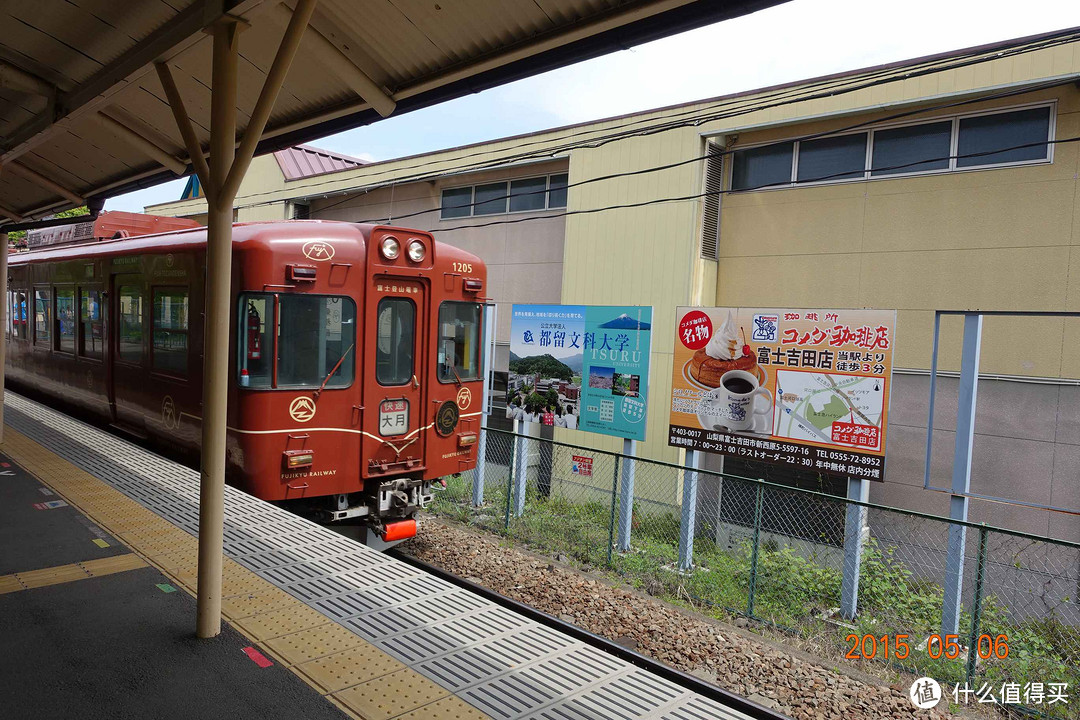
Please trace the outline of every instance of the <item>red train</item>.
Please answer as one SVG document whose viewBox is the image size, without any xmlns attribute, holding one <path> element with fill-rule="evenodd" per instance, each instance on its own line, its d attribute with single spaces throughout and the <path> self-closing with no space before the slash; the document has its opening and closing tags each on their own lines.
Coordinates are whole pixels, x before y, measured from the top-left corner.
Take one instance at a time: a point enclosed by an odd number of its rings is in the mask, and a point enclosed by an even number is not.
<svg viewBox="0 0 1080 720">
<path fill-rule="evenodd" d="M 264 500 L 286 503 L 325 521 L 355 518 L 388 541 L 415 534 L 415 513 L 430 502 L 433 482 L 475 466 L 482 397 L 482 303 L 487 271 L 480 258 L 435 240 L 430 234 L 402 228 L 319 221 L 288 221 L 234 225 L 231 386 L 228 393 L 228 482 Z M 7 378 L 64 403 L 76 406 L 134 434 L 188 451 L 197 451 L 200 440 L 204 282 L 206 231 L 202 227 L 156 234 L 146 216 L 106 212 L 85 235 L 113 238 L 10 255 Z"/>
</svg>

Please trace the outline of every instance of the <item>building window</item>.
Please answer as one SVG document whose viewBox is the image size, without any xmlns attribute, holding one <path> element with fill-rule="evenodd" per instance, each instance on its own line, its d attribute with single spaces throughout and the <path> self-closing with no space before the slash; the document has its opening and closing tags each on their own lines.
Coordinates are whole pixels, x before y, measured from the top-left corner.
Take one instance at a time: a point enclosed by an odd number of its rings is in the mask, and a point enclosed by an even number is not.
<svg viewBox="0 0 1080 720">
<path fill-rule="evenodd" d="M 871 168 L 871 176 L 946 170 L 950 164 L 949 160 L 953 121 L 940 122 L 900 127 L 875 131 L 873 135 L 873 154 Z"/>
<path fill-rule="evenodd" d="M 186 375 L 188 355 L 188 333 L 189 303 L 187 288 L 154 288 L 153 296 L 152 353 L 151 361 L 152 369 L 174 375 Z"/>
<path fill-rule="evenodd" d="M 1048 159 L 1048 141 L 1050 132 L 1050 107 L 1039 108 L 974 117 L 960 118 L 956 161 L 959 167 L 974 167 L 988 165 L 1037 161 Z"/>
<path fill-rule="evenodd" d="M 541 177 L 510 181 L 510 212 L 538 210 L 544 210 L 546 201 L 545 194 L 547 187 L 547 178 Z"/>
<path fill-rule="evenodd" d="M 507 204 L 507 183 L 494 183 L 475 186 L 473 206 L 472 211 L 474 215 L 502 214 L 506 212 Z"/>
<path fill-rule="evenodd" d="M 51 349 L 52 302 L 50 289 L 35 289 L 34 326 L 34 343 Z"/>
<path fill-rule="evenodd" d="M 782 185 L 791 183 L 794 146 L 793 142 L 787 142 L 743 150 L 734 152 L 733 165 L 732 189 L 737 190 L 755 189 L 778 185 Z"/>
<path fill-rule="evenodd" d="M 563 208 L 567 207 L 568 180 L 568 174 L 564 173 L 555 175 L 549 176 L 548 208 Z"/>
<path fill-rule="evenodd" d="M 74 288 L 56 288 L 56 307 L 57 349 L 62 352 L 74 354 L 76 333 L 75 298 Z"/>
<path fill-rule="evenodd" d="M 80 318 L 81 332 L 79 336 L 79 354 L 84 357 L 96 359 L 101 359 L 103 355 L 103 330 L 101 318 L 101 305 L 100 290 L 82 288 L 80 292 Z"/>
<path fill-rule="evenodd" d="M 785 187 L 814 182 L 833 182 L 920 173 L 946 172 L 970 169 L 1050 161 L 1054 108 L 1052 104 L 1037 107 L 958 116 L 926 122 L 802 141 L 787 141 L 739 150 L 732 154 L 731 189 L 736 191 Z"/>
<path fill-rule="evenodd" d="M 466 187 L 443 190 L 442 195 L 441 219 L 450 219 L 470 216 L 472 211 L 471 205 L 472 201 L 472 187 Z"/>
<path fill-rule="evenodd" d="M 530 212 L 564 208 L 567 204 L 568 173 L 549 175 L 463 187 L 443 189 L 441 196 L 441 220 L 519 212 Z"/>
<path fill-rule="evenodd" d="M 797 182 L 827 181 L 863 177 L 866 159 L 867 133 L 817 139 L 800 142 Z"/>
</svg>

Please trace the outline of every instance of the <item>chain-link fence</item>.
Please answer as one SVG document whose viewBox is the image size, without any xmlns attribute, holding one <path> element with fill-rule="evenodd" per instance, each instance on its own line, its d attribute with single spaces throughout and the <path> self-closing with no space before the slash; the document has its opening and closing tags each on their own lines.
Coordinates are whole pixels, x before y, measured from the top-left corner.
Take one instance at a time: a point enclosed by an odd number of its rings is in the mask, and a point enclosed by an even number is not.
<svg viewBox="0 0 1080 720">
<path fill-rule="evenodd" d="M 449 480 L 432 507 L 435 513 L 506 535 L 537 550 L 619 573 L 626 581 L 653 594 L 711 609 L 716 614 L 747 617 L 788 633 L 825 658 L 884 662 L 897 669 L 933 677 L 955 692 L 973 691 L 960 704 L 993 698 L 1001 707 L 1020 708 L 1045 718 L 1076 717 L 1076 697 L 1061 701 L 1080 686 L 1080 545 L 854 501 L 821 492 L 787 487 L 766 481 L 679 467 L 497 430 L 484 431 L 484 461 L 478 469 Z M 948 547 L 959 548 L 963 548 L 950 565 Z"/>
</svg>

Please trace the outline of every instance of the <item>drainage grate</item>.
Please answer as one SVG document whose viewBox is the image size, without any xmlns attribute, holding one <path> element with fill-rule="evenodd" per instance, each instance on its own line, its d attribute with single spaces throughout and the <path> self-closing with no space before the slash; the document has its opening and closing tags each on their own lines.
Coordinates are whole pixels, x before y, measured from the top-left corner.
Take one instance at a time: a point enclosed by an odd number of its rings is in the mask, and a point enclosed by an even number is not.
<svg viewBox="0 0 1080 720">
<path fill-rule="evenodd" d="M 225 555 L 351 630 L 497 720 L 515 720 L 526 717 L 552 720 L 630 718 L 658 718 L 662 720 L 747 720 L 742 715 L 514 613 L 333 532 L 228 486 L 225 491 Z M 12 427 L 191 534 L 197 534 L 200 474 L 8 391 L 6 420 Z"/>
</svg>

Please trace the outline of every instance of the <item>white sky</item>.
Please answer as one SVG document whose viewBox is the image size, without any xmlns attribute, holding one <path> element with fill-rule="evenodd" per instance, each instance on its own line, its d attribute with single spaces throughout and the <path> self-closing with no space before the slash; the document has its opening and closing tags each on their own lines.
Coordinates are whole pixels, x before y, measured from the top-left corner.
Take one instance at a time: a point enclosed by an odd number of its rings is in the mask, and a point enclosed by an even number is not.
<svg viewBox="0 0 1080 720">
<path fill-rule="evenodd" d="M 763 11 L 675 36 L 439 105 L 311 142 L 315 145 L 366 159 L 383 160 L 750 89 L 1080 25 L 1080 3 L 1075 0 L 1033 0 L 1020 4 L 998 0 L 795 0 Z M 146 205 L 178 199 L 186 181 L 182 179 L 108 200 L 106 209 L 140 211 Z"/>
</svg>

